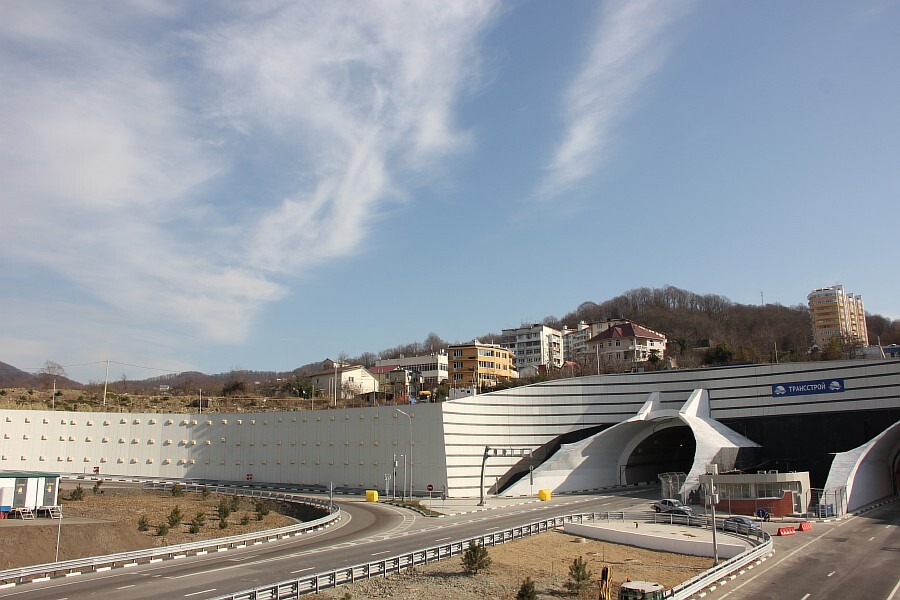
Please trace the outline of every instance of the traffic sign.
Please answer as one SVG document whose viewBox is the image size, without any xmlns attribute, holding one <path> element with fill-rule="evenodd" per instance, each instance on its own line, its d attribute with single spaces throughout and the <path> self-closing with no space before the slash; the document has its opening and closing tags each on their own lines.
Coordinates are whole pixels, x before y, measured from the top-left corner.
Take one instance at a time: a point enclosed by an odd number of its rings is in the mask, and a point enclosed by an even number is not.
<svg viewBox="0 0 900 600">
<path fill-rule="evenodd" d="M 430 492 L 433 491 L 434 487 L 432 484 L 428 484 L 426 489 Z"/>
</svg>

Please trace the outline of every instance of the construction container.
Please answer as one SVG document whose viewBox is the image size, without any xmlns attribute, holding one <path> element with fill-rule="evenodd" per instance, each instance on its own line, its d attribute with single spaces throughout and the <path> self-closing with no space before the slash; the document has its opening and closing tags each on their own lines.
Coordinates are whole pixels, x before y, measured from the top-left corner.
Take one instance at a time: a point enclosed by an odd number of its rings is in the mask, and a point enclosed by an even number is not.
<svg viewBox="0 0 900 600">
<path fill-rule="evenodd" d="M 548 501 L 552 498 L 552 493 L 550 489 L 541 489 L 538 493 L 539 500 L 544 501 Z"/>
<path fill-rule="evenodd" d="M 366 490 L 366 502 L 378 502 L 378 491 L 376 490 Z"/>
</svg>

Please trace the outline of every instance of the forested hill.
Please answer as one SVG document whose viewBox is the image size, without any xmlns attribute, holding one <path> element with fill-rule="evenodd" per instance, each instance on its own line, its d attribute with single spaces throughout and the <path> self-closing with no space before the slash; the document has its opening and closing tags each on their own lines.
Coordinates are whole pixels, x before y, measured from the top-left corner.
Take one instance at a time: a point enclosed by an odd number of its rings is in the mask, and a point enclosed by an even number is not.
<svg viewBox="0 0 900 600">
<path fill-rule="evenodd" d="M 692 366 L 702 363 L 705 355 L 691 349 L 727 345 L 733 362 L 774 362 L 776 346 L 780 361 L 810 360 L 807 353 L 812 343 L 809 309 L 803 304 L 787 307 L 778 304 L 748 305 L 734 303 L 724 296 L 709 294 L 703 295 L 669 286 L 663 288 L 643 288 L 633 289 L 600 304 L 586 302 L 561 318 L 548 317 L 544 323 L 556 327 L 567 325 L 574 328 L 582 320 L 588 323 L 614 318 L 626 318 L 666 335 L 669 342 L 669 353 L 678 356 L 680 366 Z M 879 315 L 871 315 L 866 318 L 871 344 L 877 343 L 879 335 L 882 344 L 900 343 L 900 321 L 893 321 Z"/>
</svg>

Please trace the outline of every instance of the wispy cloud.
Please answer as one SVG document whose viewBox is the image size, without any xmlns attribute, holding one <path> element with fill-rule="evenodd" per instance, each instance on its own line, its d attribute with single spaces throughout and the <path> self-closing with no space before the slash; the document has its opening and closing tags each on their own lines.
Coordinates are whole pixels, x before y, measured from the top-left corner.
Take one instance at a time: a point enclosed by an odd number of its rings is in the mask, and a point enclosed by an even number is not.
<svg viewBox="0 0 900 600">
<path fill-rule="evenodd" d="M 84 309 L 97 303 L 151 339 L 161 330 L 192 331 L 202 339 L 217 342 L 242 341 L 262 307 L 287 295 L 285 280 L 327 260 L 358 252 L 383 202 L 402 195 L 396 179 L 466 147 L 470 139 L 454 122 L 454 109 L 471 81 L 478 79 L 477 44 L 496 16 L 497 6 L 488 0 L 468 3 L 370 2 L 364 4 L 332 2 L 185 5 L 180 3 L 150 2 L 99 5 L 25 1 L 5 3 L 0 25 L 0 180 L 5 184 L 0 196 L 0 257 L 64 279 L 82 295 Z"/>
<path fill-rule="evenodd" d="M 687 1 L 631 0 L 608 1 L 598 13 L 597 24 L 583 64 L 564 92 L 562 98 L 563 133 L 536 193 L 540 199 L 559 196 L 599 169 L 610 156 L 614 143 L 614 131 L 630 113 L 647 81 L 663 65 L 669 54 L 671 45 L 667 34 L 673 23 L 690 9 L 691 3 Z"/>
</svg>

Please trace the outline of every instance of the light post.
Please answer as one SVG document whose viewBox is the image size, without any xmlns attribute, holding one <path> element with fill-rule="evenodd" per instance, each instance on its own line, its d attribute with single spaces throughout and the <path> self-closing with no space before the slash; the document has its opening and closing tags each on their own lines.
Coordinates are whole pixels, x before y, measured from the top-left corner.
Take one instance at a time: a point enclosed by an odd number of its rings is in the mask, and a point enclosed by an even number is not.
<svg viewBox="0 0 900 600">
<path fill-rule="evenodd" d="M 55 562 L 59 562 L 59 549 L 61 533 L 61 524 L 63 516 L 62 517 L 61 505 L 59 508 L 59 517 L 58 532 L 56 544 L 56 551 Z"/>
<path fill-rule="evenodd" d="M 412 419 L 410 414 L 399 409 L 395 409 L 395 411 L 407 417 L 409 421 L 409 461 L 410 465 L 409 480 L 409 497 L 412 498 L 413 485 L 412 471 L 413 463 L 412 458 L 413 442 Z"/>
<path fill-rule="evenodd" d="M 401 454 L 400 456 L 403 460 L 404 466 L 403 470 L 404 478 L 403 487 L 401 491 L 401 499 L 405 501 L 406 499 L 407 473 L 407 459 L 405 455 Z"/>
<path fill-rule="evenodd" d="M 713 476 L 718 475 L 718 465 L 714 463 L 707 466 L 707 473 L 709 477 L 709 492 L 707 496 L 708 503 L 711 507 L 712 525 L 712 537 L 714 565 L 718 565 L 718 555 L 716 533 L 716 522 L 715 507 L 718 501 L 718 496 L 715 491 Z"/>
<path fill-rule="evenodd" d="M 396 492 L 397 470 L 398 463 L 396 452 L 393 455 L 393 475 L 392 479 L 393 485 L 393 493 L 392 495 L 395 500 L 396 498 Z"/>
</svg>

